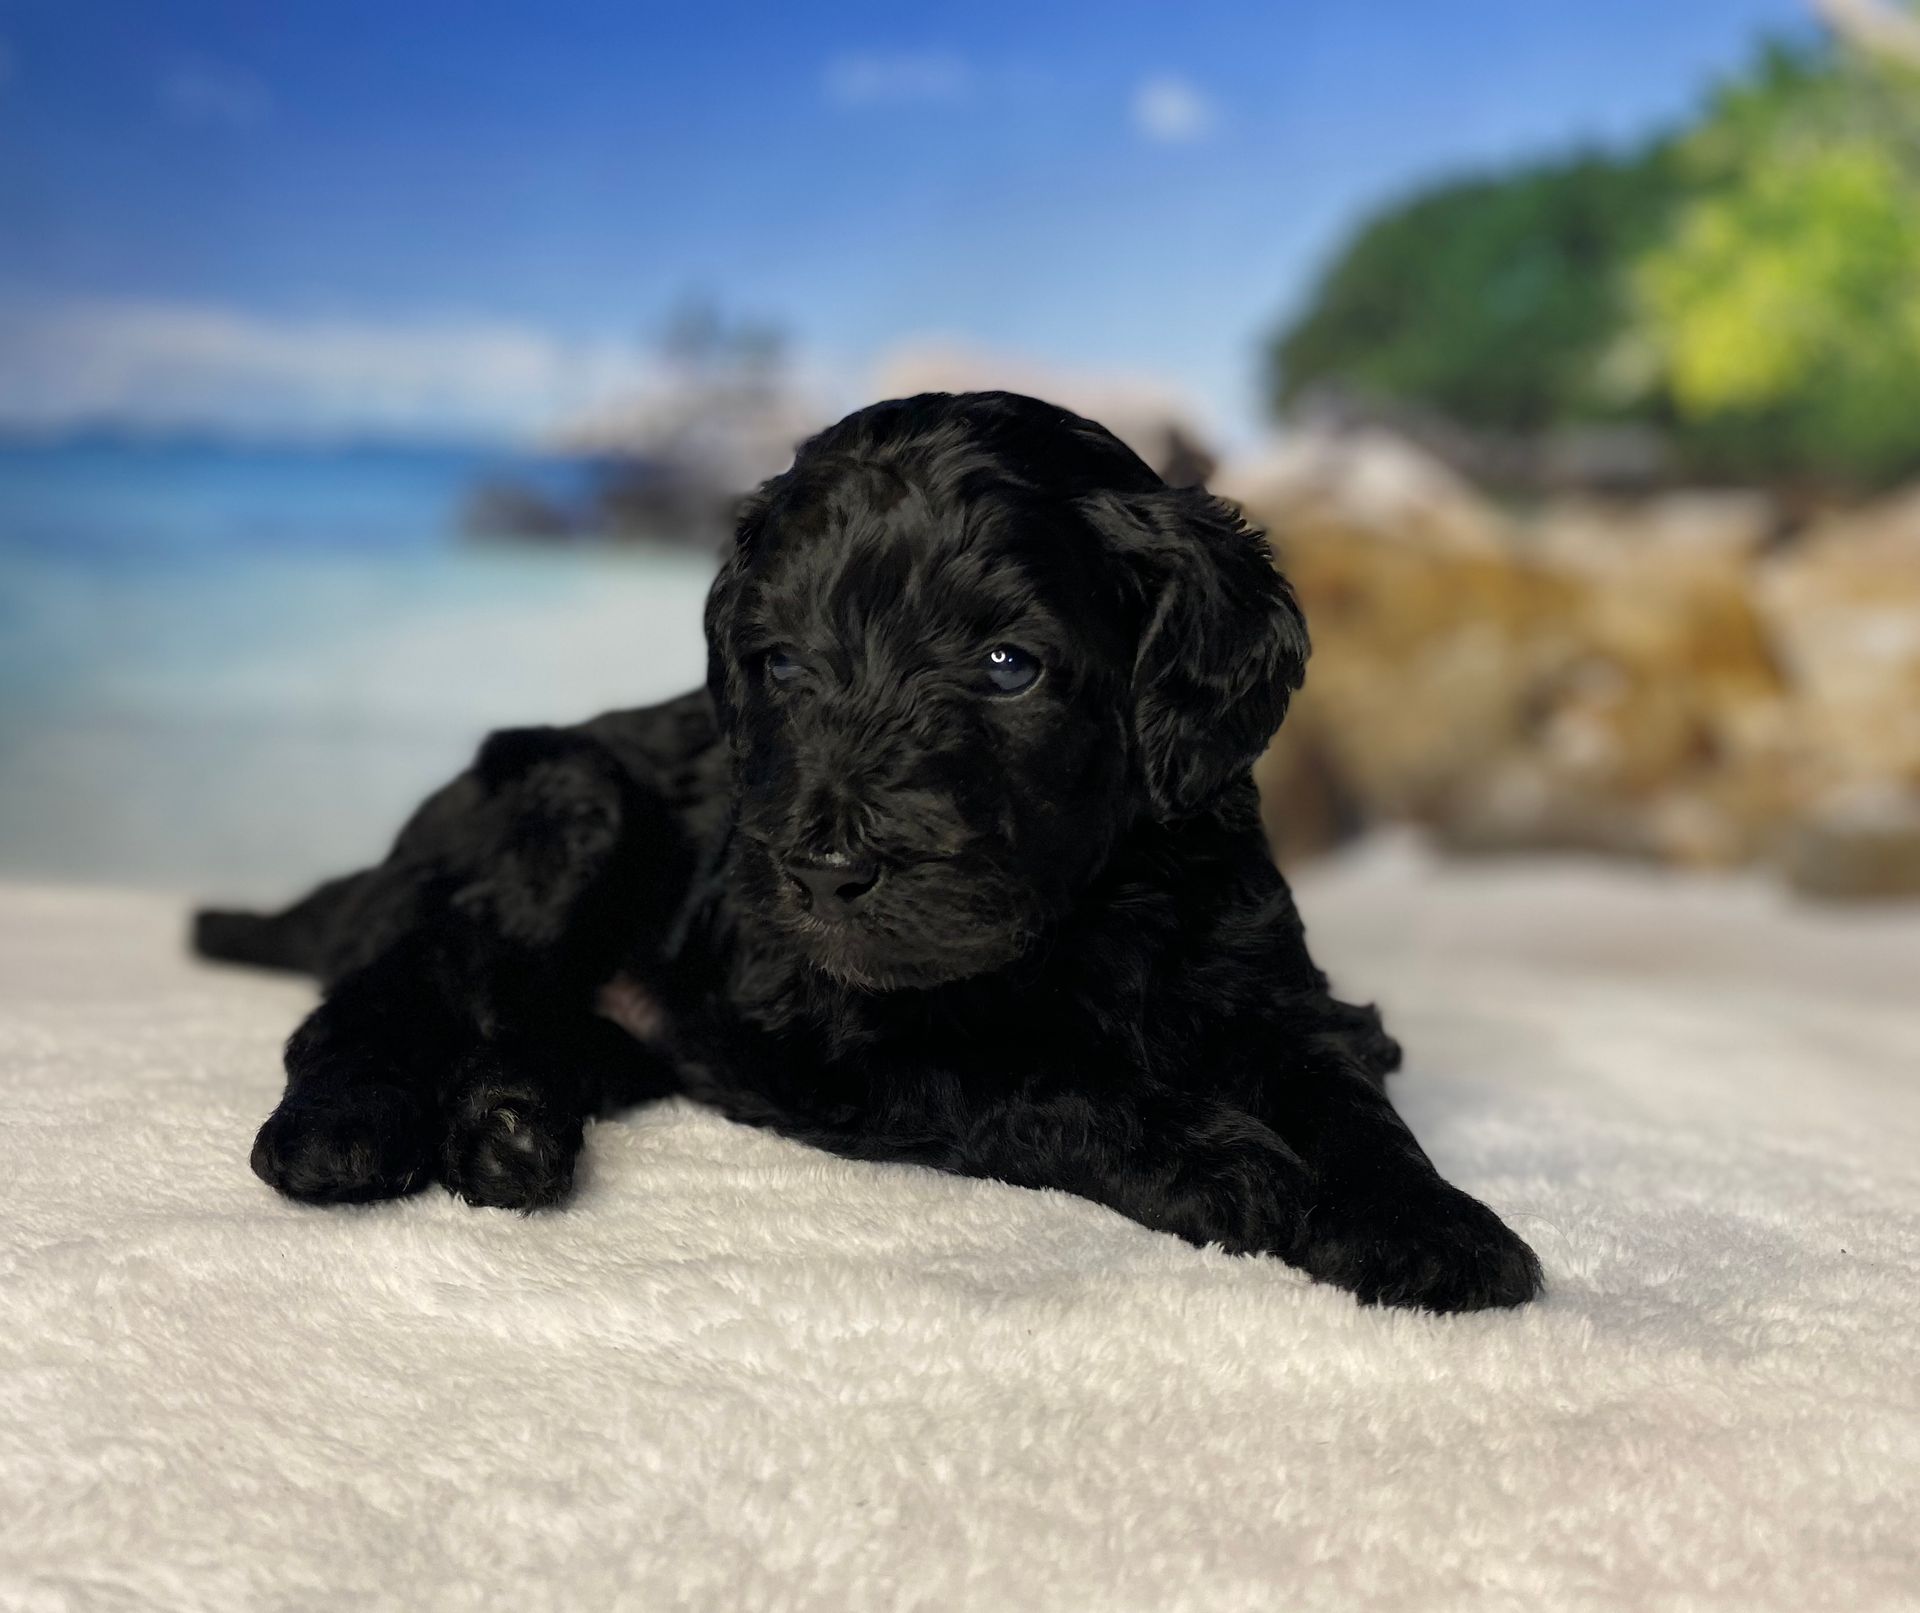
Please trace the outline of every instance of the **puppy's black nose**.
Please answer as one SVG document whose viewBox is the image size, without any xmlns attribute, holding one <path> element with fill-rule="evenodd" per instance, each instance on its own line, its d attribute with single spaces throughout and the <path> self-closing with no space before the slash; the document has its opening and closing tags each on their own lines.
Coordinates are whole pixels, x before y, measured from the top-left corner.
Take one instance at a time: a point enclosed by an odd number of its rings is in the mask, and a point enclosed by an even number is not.
<svg viewBox="0 0 1920 1613">
<path fill-rule="evenodd" d="M 841 918 L 878 883 L 880 870 L 876 862 L 867 856 L 835 851 L 821 854 L 798 854 L 788 857 L 784 863 L 786 873 L 806 896 L 813 911 L 822 918 Z"/>
</svg>

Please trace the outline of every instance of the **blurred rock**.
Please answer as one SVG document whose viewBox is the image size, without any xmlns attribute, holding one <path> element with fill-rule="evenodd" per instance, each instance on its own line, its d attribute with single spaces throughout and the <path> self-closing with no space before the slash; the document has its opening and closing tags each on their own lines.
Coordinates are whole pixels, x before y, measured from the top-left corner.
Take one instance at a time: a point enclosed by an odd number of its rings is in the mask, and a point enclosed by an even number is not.
<svg viewBox="0 0 1920 1613">
<path fill-rule="evenodd" d="M 604 461 L 611 469 L 591 520 L 606 535 L 677 543 L 710 550 L 724 540 L 740 496 L 790 463 L 797 445 L 838 416 L 819 385 L 790 365 L 785 336 L 775 325 L 729 317 L 704 297 L 694 296 L 674 310 L 641 380 L 561 424 L 546 441 L 552 451 Z"/>
<path fill-rule="evenodd" d="M 1356 835 L 1365 822 L 1363 807 L 1342 775 L 1342 770 L 1316 732 L 1311 718 L 1290 726 L 1285 744 L 1274 743 L 1256 765 L 1255 778 L 1260 790 L 1264 825 L 1277 862 L 1288 867 L 1330 850 Z"/>
<path fill-rule="evenodd" d="M 1364 817 L 1435 821 L 1463 778 L 1483 771 L 1516 744 L 1527 723 L 1526 691 L 1539 674 L 1534 662 L 1553 653 L 1540 625 L 1564 618 L 1573 604 L 1558 580 L 1519 560 L 1506 519 L 1430 455 L 1379 431 L 1293 435 L 1253 460 L 1230 465 L 1214 482 L 1268 528 L 1306 609 L 1316 648 L 1307 684 L 1264 776 L 1271 787 L 1331 771 Z M 1321 760 L 1312 770 L 1295 761 L 1293 752 L 1310 747 Z M 1270 808 L 1269 821 L 1292 821 L 1296 808 Z M 1325 815 L 1317 802 L 1297 810 L 1310 823 Z"/>
<path fill-rule="evenodd" d="M 480 483 L 465 499 L 460 514 L 460 530 L 471 537 L 555 541 L 578 537 L 581 523 L 577 514 L 541 491 L 503 480 L 491 480 Z"/>
<path fill-rule="evenodd" d="M 729 513 L 745 492 L 791 463 L 796 445 L 831 420 L 831 413 L 807 396 L 759 376 L 700 375 L 610 403 L 553 435 L 548 446 L 562 453 L 591 457 L 629 467 L 614 494 L 623 504 L 615 516 L 635 515 L 648 535 L 710 549 L 729 523 Z"/>
<path fill-rule="evenodd" d="M 663 463 L 633 457 L 608 461 L 593 498 L 593 527 L 614 540 L 640 540 L 666 545 L 692 546 L 710 552 L 719 552 L 729 538 L 740 499 L 739 491 L 698 464 L 675 461 Z"/>
<path fill-rule="evenodd" d="M 1299 430 L 1280 438 L 1260 452 L 1231 461 L 1211 482 L 1215 491 L 1292 530 L 1355 530 L 1389 542 L 1483 554 L 1498 550 L 1505 535 L 1505 523 L 1489 503 L 1439 459 L 1402 438 L 1375 427 L 1348 431 Z"/>
<path fill-rule="evenodd" d="M 1157 380 L 1138 376 L 1058 369 L 1027 358 L 950 342 L 914 341 L 883 354 L 871 375 L 867 396 L 876 399 L 908 396 L 925 391 L 1009 390 L 1044 399 L 1102 423 L 1172 485 L 1198 485 L 1213 464 L 1205 413 L 1193 400 Z"/>
<path fill-rule="evenodd" d="M 1405 442 L 1475 485 L 1527 496 L 1574 490 L 1646 495 L 1670 484 L 1673 472 L 1671 446 L 1661 432 L 1640 424 L 1599 422 L 1555 427 L 1544 432 L 1503 430 L 1469 425 L 1419 406 L 1398 403 L 1322 382 L 1294 401 L 1292 418 L 1314 433 L 1351 435 L 1369 431 Z"/>
<path fill-rule="evenodd" d="M 1765 497 L 1721 492 L 1666 494 L 1642 501 L 1555 500 L 1522 521 L 1504 514 L 1421 450 L 1377 432 L 1296 435 L 1225 471 L 1215 482 L 1267 528 L 1305 606 L 1316 646 L 1306 689 L 1259 773 L 1269 828 L 1283 854 L 1298 857 L 1366 822 L 1414 822 L 1457 851 L 1580 850 L 1713 868 L 1784 859 L 1804 888 L 1903 888 L 1904 828 L 1834 821 L 1816 804 L 1871 787 L 1920 796 L 1920 493 L 1830 521 L 1791 547 L 1781 546 L 1782 516 Z"/>
<path fill-rule="evenodd" d="M 1851 791 L 1885 782 L 1920 787 L 1920 489 L 1851 514 L 1836 516 L 1816 526 L 1796 548 L 1765 567 L 1758 580 L 1758 602 L 1801 709 L 1800 763 L 1814 785 L 1830 791 Z"/>
<path fill-rule="evenodd" d="M 1621 549 L 1648 550 L 1675 557 L 1744 559 L 1757 556 L 1775 541 L 1783 520 L 1777 504 L 1769 494 L 1755 490 L 1696 490 L 1664 493 L 1640 500 L 1603 500 L 1585 496 L 1548 502 L 1529 524 L 1539 547 L 1579 552 Z"/>
<path fill-rule="evenodd" d="M 1205 447 L 1187 435 L 1186 431 L 1177 423 L 1168 426 L 1165 433 L 1164 446 L 1158 458 L 1149 460 L 1163 480 L 1171 487 L 1182 488 L 1205 487 L 1217 470 L 1217 462 Z"/>
<path fill-rule="evenodd" d="M 1791 887 L 1801 893 L 1822 898 L 1852 900 L 1877 897 L 1920 897 L 1920 798 L 1881 793 L 1864 796 L 1825 810 L 1796 826 L 1786 843 L 1784 870 Z"/>
<path fill-rule="evenodd" d="M 1516 487 L 1646 489 L 1657 487 L 1670 473 L 1670 451 L 1663 436 L 1643 426 L 1619 425 L 1562 426 L 1538 439 L 1521 439 L 1510 458 L 1507 485 Z"/>
</svg>

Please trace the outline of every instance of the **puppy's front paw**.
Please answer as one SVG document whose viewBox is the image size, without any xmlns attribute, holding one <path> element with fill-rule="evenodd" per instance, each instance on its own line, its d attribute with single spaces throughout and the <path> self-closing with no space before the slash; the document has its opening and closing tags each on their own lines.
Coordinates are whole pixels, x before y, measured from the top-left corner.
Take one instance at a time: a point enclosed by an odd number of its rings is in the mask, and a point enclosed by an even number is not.
<svg viewBox="0 0 1920 1613">
<path fill-rule="evenodd" d="M 575 1160 L 582 1143 L 582 1123 L 578 1112 L 538 1081 L 519 1077 L 490 1059 L 474 1059 L 449 1097 L 441 1174 L 446 1187 L 475 1206 L 531 1210 L 557 1204 L 572 1188 Z"/>
<path fill-rule="evenodd" d="M 1352 1291 L 1360 1303 L 1408 1307 L 1444 1313 L 1517 1306 L 1538 1296 L 1544 1280 L 1535 1253 L 1486 1206 L 1435 1176 L 1390 1193 L 1351 1198 L 1335 1195 L 1317 1204 L 1309 1218 L 1305 1267 L 1316 1277 Z"/>
<path fill-rule="evenodd" d="M 294 1098 L 285 1099 L 258 1131 L 249 1162 L 256 1175 L 286 1196 L 309 1203 L 342 1203 L 394 1198 L 413 1191 L 431 1179 L 432 1140 L 424 1107 L 409 1093 L 391 1086 L 367 1086 L 324 1099 Z"/>
</svg>

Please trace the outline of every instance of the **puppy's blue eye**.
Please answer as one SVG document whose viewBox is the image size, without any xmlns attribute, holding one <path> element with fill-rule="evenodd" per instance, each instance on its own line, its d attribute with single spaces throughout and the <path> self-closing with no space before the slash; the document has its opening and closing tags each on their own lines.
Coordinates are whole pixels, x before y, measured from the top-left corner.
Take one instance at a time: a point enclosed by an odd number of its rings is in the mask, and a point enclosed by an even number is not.
<svg viewBox="0 0 1920 1613">
<path fill-rule="evenodd" d="M 800 663 L 792 656 L 785 651 L 775 650 L 766 655 L 764 664 L 767 675 L 775 683 L 786 683 L 797 677 L 801 670 Z"/>
<path fill-rule="evenodd" d="M 986 680 L 992 691 L 999 694 L 1016 694 L 1029 688 L 1038 680 L 1041 670 L 1039 660 L 1025 651 L 1006 644 L 991 648 L 985 659 Z"/>
</svg>

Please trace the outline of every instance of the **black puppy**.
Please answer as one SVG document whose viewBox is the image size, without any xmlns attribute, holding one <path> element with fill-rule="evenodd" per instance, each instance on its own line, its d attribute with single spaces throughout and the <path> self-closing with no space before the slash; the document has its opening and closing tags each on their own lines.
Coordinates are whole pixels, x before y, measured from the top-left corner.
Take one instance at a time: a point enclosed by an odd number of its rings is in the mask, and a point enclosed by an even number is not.
<svg viewBox="0 0 1920 1613">
<path fill-rule="evenodd" d="M 490 737 L 473 767 L 421 807 L 382 865 L 326 885 L 281 915 L 200 914 L 195 941 L 206 955 L 317 973 L 327 996 L 288 1042 L 286 1094 L 255 1142 L 253 1169 L 284 1194 L 321 1203 L 401 1195 L 435 1178 L 476 1204 L 534 1208 L 565 1195 L 587 1114 L 675 1091 L 847 1157 L 897 1161 L 1079 1194 L 1192 1242 L 1273 1255 L 1370 1301 L 1457 1311 L 1525 1302 L 1542 1284 L 1535 1256 L 1487 1207 L 1442 1181 L 1382 1091 L 1400 1053 L 1373 1011 L 1332 998 L 1264 842 L 1249 771 L 1302 679 L 1309 641 L 1291 592 L 1235 509 L 1199 491 L 1170 489 L 1101 426 L 1030 398 L 992 394 L 926 396 L 869 407 L 821 434 L 750 500 L 707 607 L 708 688 L 658 707 Z"/>
</svg>

